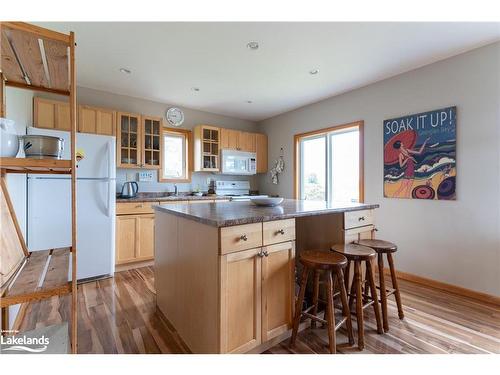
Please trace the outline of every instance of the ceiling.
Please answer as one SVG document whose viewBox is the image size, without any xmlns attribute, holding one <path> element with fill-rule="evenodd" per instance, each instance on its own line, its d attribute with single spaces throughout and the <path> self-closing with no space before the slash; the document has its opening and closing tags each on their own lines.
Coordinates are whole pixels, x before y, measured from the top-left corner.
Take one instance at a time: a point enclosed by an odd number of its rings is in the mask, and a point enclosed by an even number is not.
<svg viewBox="0 0 500 375">
<path fill-rule="evenodd" d="M 128 23 L 124 22 L 86 23 L 44 23 L 39 25 L 64 32 L 75 31 L 77 42 L 77 79 L 80 86 L 192 108 L 254 121 L 259 121 L 340 93 L 345 92 L 496 41 L 500 40 L 500 23 L 211 23 Z M 251 50 L 246 46 L 249 41 L 259 41 L 259 50 Z M 123 67 L 130 70 L 132 74 L 124 74 L 118 70 Z M 312 69 L 320 69 L 317 75 L 309 74 Z"/>
</svg>

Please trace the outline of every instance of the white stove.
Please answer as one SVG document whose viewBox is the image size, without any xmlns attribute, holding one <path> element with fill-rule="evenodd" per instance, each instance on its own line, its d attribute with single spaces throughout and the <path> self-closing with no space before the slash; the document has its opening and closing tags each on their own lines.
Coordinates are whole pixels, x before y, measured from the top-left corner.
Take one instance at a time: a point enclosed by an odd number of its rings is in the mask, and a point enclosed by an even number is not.
<svg viewBox="0 0 500 375">
<path fill-rule="evenodd" d="M 249 181 L 229 181 L 219 180 L 215 182 L 214 186 L 215 188 L 215 193 L 220 196 L 229 197 L 231 201 L 244 201 L 259 197 L 267 197 L 267 195 L 250 195 L 250 185 Z"/>
</svg>

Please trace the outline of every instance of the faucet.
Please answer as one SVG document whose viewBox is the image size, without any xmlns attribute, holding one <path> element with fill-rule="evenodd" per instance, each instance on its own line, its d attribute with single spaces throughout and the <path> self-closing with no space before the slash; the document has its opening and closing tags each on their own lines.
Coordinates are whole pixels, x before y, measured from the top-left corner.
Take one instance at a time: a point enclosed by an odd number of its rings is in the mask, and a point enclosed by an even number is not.
<svg viewBox="0 0 500 375">
<path fill-rule="evenodd" d="M 177 196 L 178 194 L 178 188 L 176 184 L 174 184 L 174 195 Z"/>
</svg>

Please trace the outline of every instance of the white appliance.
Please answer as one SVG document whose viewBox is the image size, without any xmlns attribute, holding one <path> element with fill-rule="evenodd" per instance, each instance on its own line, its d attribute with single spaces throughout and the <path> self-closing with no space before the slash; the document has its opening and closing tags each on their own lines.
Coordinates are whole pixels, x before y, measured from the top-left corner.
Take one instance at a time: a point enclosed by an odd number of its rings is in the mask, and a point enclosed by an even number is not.
<svg viewBox="0 0 500 375">
<path fill-rule="evenodd" d="M 252 198 L 259 197 L 259 198 L 268 197 L 267 195 L 250 195 L 250 185 L 249 181 L 232 181 L 216 180 L 215 183 L 215 192 L 217 195 L 229 197 L 231 201 L 248 201 Z"/>
<path fill-rule="evenodd" d="M 252 175 L 256 174 L 256 153 L 224 149 L 221 150 L 222 160 L 222 167 L 221 174 L 247 175 Z"/>
<path fill-rule="evenodd" d="M 77 174 L 77 279 L 83 279 L 114 275 L 115 244 L 115 222 L 116 176 L 115 137 L 86 134 L 76 134 L 76 152 L 83 152 L 84 156 L 78 163 Z M 28 176 L 28 226 L 27 230 L 28 246 L 31 251 L 71 246 L 71 181 L 69 175 L 41 175 L 33 174 Z M 49 135 L 65 138 L 63 159 L 70 159 L 70 132 L 28 128 L 28 134 Z"/>
</svg>

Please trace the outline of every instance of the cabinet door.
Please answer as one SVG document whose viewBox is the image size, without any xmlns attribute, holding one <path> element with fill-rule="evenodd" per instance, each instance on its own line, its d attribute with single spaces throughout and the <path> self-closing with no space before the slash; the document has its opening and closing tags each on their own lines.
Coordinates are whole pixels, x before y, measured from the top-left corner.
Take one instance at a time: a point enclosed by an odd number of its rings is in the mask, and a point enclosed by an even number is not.
<svg viewBox="0 0 500 375">
<path fill-rule="evenodd" d="M 241 132 L 239 132 L 239 150 L 249 152 L 256 152 L 256 140 L 255 133 Z"/>
<path fill-rule="evenodd" d="M 56 101 L 47 100 L 37 97 L 34 98 L 33 122 L 33 126 L 38 128 L 55 129 L 56 127 Z"/>
<path fill-rule="evenodd" d="M 153 259 L 154 255 L 154 215 L 142 215 L 137 218 L 137 222 L 138 243 L 137 252 L 136 256 L 137 260 L 142 260 Z"/>
<path fill-rule="evenodd" d="M 295 241 L 292 241 L 264 247 L 263 252 L 267 255 L 262 258 L 262 342 L 267 341 L 287 331 L 292 325 L 294 294 L 295 245 Z"/>
<path fill-rule="evenodd" d="M 363 226 L 361 227 L 344 230 L 344 243 L 350 243 L 363 239 L 372 239 L 373 237 L 374 225 L 366 225 L 368 226 Z"/>
<path fill-rule="evenodd" d="M 151 169 L 160 169 L 160 154 L 161 142 L 160 135 L 163 124 L 162 119 L 158 117 L 154 117 L 144 116 L 142 119 L 142 153 L 143 167 Z"/>
<path fill-rule="evenodd" d="M 117 166 L 123 168 L 138 168 L 142 166 L 141 137 L 142 131 L 141 133 L 140 115 L 120 112 L 116 115 L 118 117 L 116 130 L 117 132 Z"/>
<path fill-rule="evenodd" d="M 97 134 L 97 110 L 91 107 L 80 105 L 78 113 L 78 131 L 84 133 Z"/>
<path fill-rule="evenodd" d="M 236 150 L 238 148 L 239 138 L 239 131 L 231 129 L 226 129 L 222 128 L 221 131 L 221 148 L 228 148 L 232 150 Z"/>
<path fill-rule="evenodd" d="M 225 255 L 220 257 L 221 285 L 220 297 L 221 303 L 221 328 L 220 349 L 221 353 L 243 353 L 261 344 L 261 258 L 258 254 L 262 251 L 258 248 Z"/>
<path fill-rule="evenodd" d="M 68 103 L 61 102 L 61 103 L 56 104 L 56 119 L 55 128 L 59 130 L 69 131 L 71 130 L 71 126 L 70 107 Z"/>
<path fill-rule="evenodd" d="M 137 220 L 138 216 L 130 215 L 116 216 L 116 264 L 128 263 L 135 260 L 136 256 L 137 238 Z"/>
<path fill-rule="evenodd" d="M 115 129 L 116 125 L 116 112 L 111 110 L 99 109 L 97 112 L 97 134 L 103 135 L 114 136 L 116 133 Z"/>
<path fill-rule="evenodd" d="M 257 173 L 267 173 L 268 167 L 268 146 L 267 137 L 265 134 L 261 134 L 257 133 L 256 136 L 256 145 L 257 167 Z"/>
</svg>

